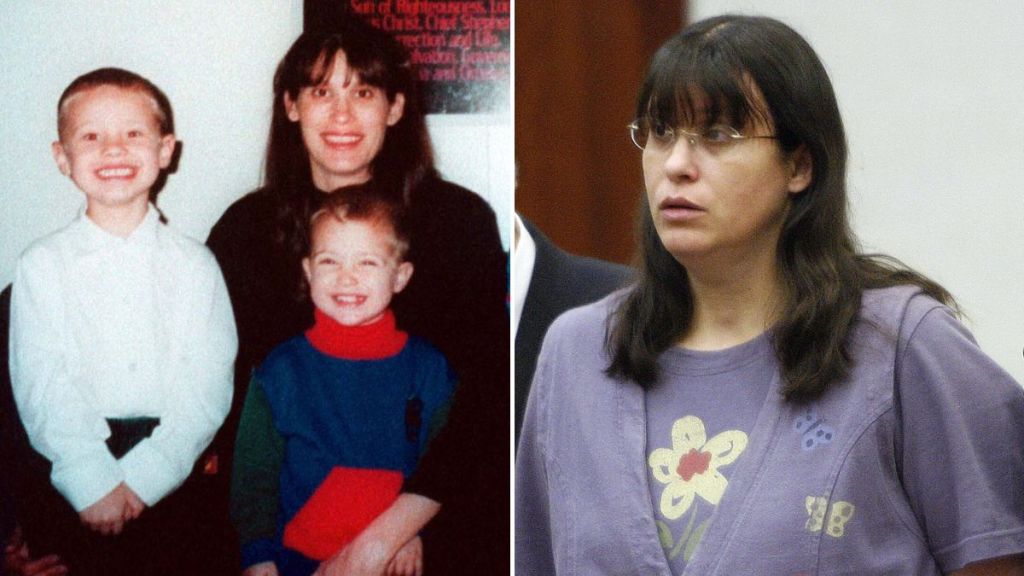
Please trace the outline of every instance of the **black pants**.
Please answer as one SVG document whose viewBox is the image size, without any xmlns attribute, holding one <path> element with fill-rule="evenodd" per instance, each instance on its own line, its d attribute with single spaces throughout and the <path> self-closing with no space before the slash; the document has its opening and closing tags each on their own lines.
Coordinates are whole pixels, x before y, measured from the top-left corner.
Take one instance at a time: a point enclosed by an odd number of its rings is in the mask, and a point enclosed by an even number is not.
<svg viewBox="0 0 1024 576">
<path fill-rule="evenodd" d="M 82 526 L 78 514 L 49 482 L 50 462 L 30 449 L 31 454 L 22 453 L 13 476 L 18 519 L 33 555 L 59 554 L 73 576 L 201 576 L 238 575 L 240 566 L 237 539 L 228 519 L 227 486 L 222 476 L 205 474 L 199 464 L 182 486 L 152 507 L 146 509 L 138 519 L 128 522 L 120 536 L 105 536 Z"/>
</svg>

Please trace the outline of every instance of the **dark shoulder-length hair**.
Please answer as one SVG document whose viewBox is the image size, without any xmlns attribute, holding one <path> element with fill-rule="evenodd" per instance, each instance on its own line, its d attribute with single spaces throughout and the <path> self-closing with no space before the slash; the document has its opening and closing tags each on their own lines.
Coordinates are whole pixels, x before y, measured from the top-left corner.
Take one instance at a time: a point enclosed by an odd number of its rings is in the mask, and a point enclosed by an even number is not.
<svg viewBox="0 0 1024 576">
<path fill-rule="evenodd" d="M 846 185 L 847 145 L 837 103 L 827 72 L 809 44 L 791 28 L 771 18 L 728 15 L 697 22 L 667 41 L 653 57 L 636 102 L 637 121 L 675 126 L 726 120 L 739 127 L 758 122 L 774 127 L 780 147 L 789 154 L 803 146 L 812 160 L 812 181 L 804 192 L 794 195 L 779 238 L 777 263 L 784 286 L 785 300 L 771 334 L 784 381 L 783 394 L 792 401 L 813 398 L 846 375 L 852 363 L 847 341 L 858 318 L 862 293 L 866 289 L 904 284 L 919 285 L 927 294 L 955 308 L 955 303 L 946 289 L 888 256 L 861 254 L 849 224 Z M 683 337 L 692 322 L 693 302 L 686 270 L 666 249 L 658 236 L 644 195 L 639 224 L 638 282 L 623 298 L 609 320 L 608 350 L 611 358 L 608 373 L 633 380 L 646 388 L 658 381 L 657 357 Z"/>
<path fill-rule="evenodd" d="M 331 71 L 330 64 L 339 51 L 344 53 L 349 67 L 366 83 L 382 89 L 391 103 L 399 93 L 405 98 L 403 114 L 396 124 L 387 128 L 382 148 L 370 164 L 371 173 L 377 187 L 403 202 L 408 202 L 412 194 L 424 179 L 435 174 L 433 152 L 417 88 L 415 72 L 406 49 L 390 35 L 354 18 L 348 18 L 329 29 L 305 32 L 295 41 L 280 63 L 275 73 L 273 110 L 265 163 L 264 190 L 279 197 L 279 240 L 287 242 L 296 253 L 301 253 L 309 218 L 316 206 L 309 206 L 310 191 L 313 187 L 309 154 L 303 140 L 299 123 L 289 120 L 284 104 L 284 95 L 296 100 L 302 88 L 320 84 Z"/>
</svg>

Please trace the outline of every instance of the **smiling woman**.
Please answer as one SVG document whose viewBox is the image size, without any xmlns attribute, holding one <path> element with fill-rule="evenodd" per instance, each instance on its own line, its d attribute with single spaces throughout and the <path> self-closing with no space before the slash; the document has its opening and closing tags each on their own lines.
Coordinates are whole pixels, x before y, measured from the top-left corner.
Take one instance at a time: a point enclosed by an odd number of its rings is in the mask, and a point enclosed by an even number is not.
<svg viewBox="0 0 1024 576">
<path fill-rule="evenodd" d="M 985 355 L 956 318 L 954 300 L 942 287 L 891 258 L 860 253 L 847 219 L 845 134 L 831 83 L 815 52 L 795 31 L 778 21 L 762 17 L 724 16 L 696 22 L 668 40 L 654 56 L 637 98 L 631 137 L 641 150 L 646 193 L 641 197 L 640 280 L 627 290 L 561 316 L 548 331 L 530 395 L 516 462 L 516 566 L 522 574 L 772 574 L 827 573 L 939 575 L 945 573 L 1019 574 L 1024 568 L 1024 510 L 1018 489 L 1024 466 L 1024 389 Z"/>
<path fill-rule="evenodd" d="M 371 178 L 370 164 L 382 148 L 387 128 L 395 125 L 402 117 L 405 99 L 403 92 L 388 96 L 381 88 L 363 82 L 360 71 L 349 68 L 345 52 L 339 51 L 332 61 L 318 61 L 313 72 L 314 85 L 302 87 L 296 99 L 286 92 L 284 96 L 288 120 L 299 123 L 310 157 L 313 185 L 322 190 L 332 190 L 344 186 L 363 183 Z"/>
</svg>

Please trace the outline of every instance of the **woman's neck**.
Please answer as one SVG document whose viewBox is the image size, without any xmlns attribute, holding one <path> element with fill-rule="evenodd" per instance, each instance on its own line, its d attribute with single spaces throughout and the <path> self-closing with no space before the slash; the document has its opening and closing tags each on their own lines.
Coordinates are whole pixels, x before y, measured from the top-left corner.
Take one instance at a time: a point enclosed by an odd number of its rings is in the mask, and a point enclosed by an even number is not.
<svg viewBox="0 0 1024 576">
<path fill-rule="evenodd" d="M 689 329 L 679 343 L 683 347 L 698 350 L 715 350 L 727 348 L 751 340 L 767 330 L 777 319 L 785 300 L 785 291 L 773 253 L 750 259 L 745 259 L 723 266 L 720 262 L 706 267 L 688 266 L 687 270 L 693 304 L 693 314 Z"/>
<path fill-rule="evenodd" d="M 366 171 L 356 174 L 336 174 L 322 173 L 314 170 L 312 174 L 312 182 L 315 188 L 324 193 L 330 193 L 340 188 L 367 183 L 371 178 L 371 172 L 367 169 Z"/>
</svg>

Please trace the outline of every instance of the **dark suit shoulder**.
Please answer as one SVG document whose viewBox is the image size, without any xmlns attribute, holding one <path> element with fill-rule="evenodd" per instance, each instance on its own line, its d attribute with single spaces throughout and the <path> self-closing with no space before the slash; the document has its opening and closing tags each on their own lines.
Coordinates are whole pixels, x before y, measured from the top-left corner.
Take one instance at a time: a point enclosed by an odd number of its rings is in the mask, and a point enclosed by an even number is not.
<svg viewBox="0 0 1024 576">
<path fill-rule="evenodd" d="M 581 293 L 581 297 L 588 302 L 601 298 L 610 292 L 626 285 L 633 277 L 632 270 L 628 267 L 618 264 L 591 258 L 564 253 L 567 257 L 567 275 L 576 279 L 575 286 Z"/>
<path fill-rule="evenodd" d="M 534 293 L 555 308 L 558 312 L 596 300 L 614 290 L 625 286 L 633 277 L 632 269 L 623 265 L 588 257 L 575 255 L 562 250 L 528 220 L 522 219 L 536 247 L 536 252 L 532 278 L 527 292 L 528 298 Z"/>
</svg>

